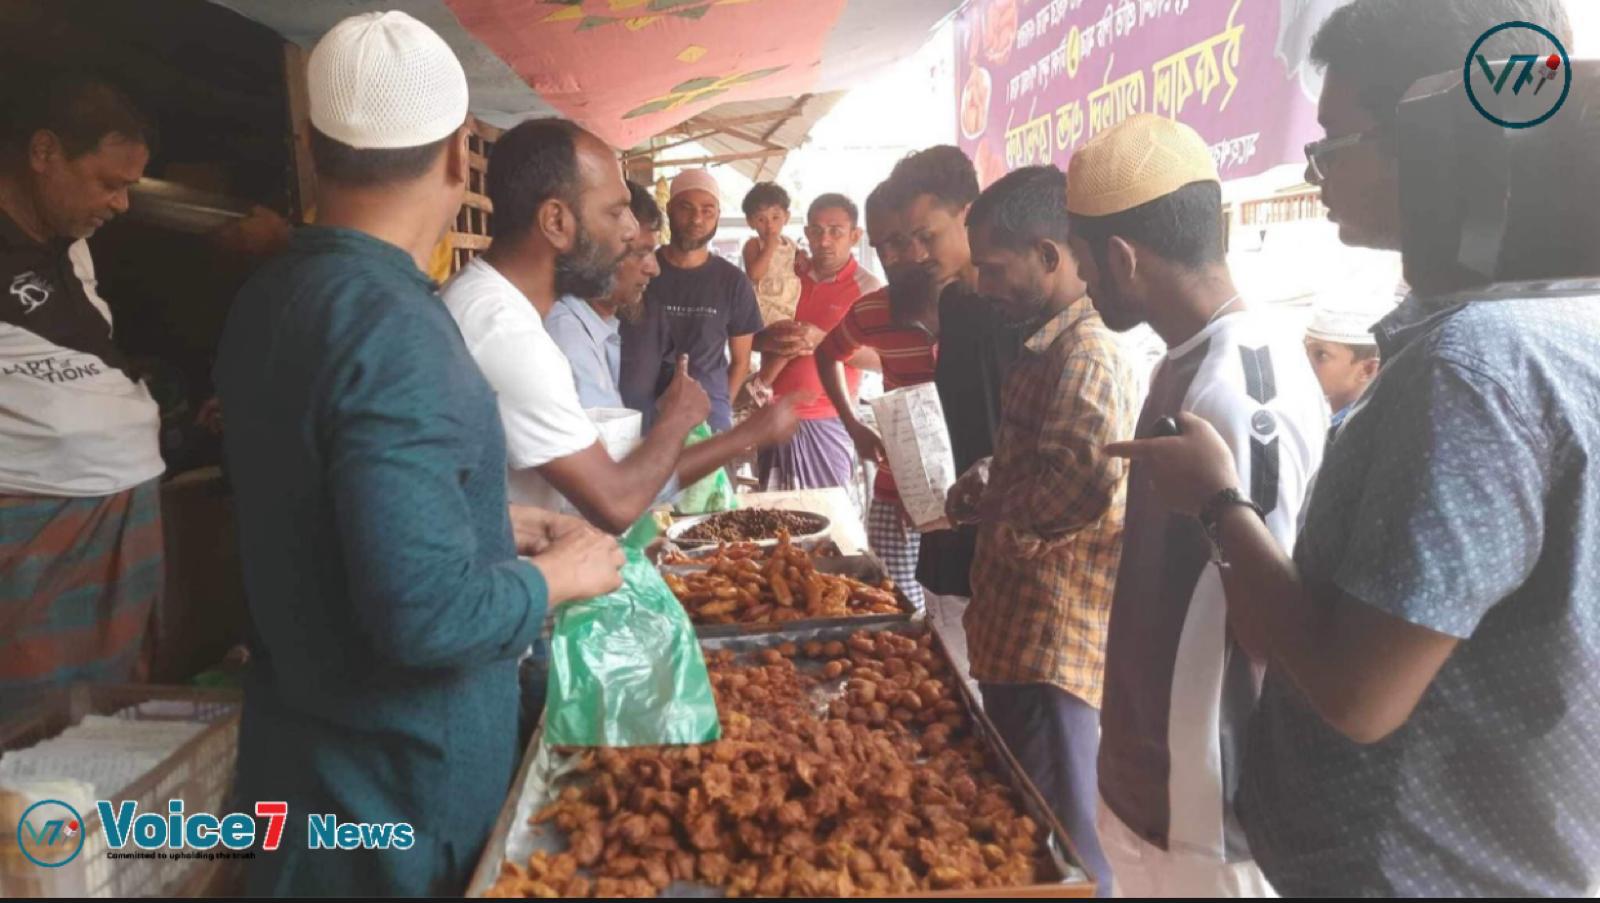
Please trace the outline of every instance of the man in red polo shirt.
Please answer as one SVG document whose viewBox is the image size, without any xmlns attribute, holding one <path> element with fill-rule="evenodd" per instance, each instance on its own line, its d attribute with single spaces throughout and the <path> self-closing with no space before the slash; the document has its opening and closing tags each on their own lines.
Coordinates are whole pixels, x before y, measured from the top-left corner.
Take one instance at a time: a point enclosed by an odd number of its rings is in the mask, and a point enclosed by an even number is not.
<svg viewBox="0 0 1600 903">
<path fill-rule="evenodd" d="M 869 546 L 884 562 L 890 577 L 920 609 L 923 604 L 922 589 L 916 578 L 920 536 L 903 511 L 878 433 L 857 418 L 846 394 L 848 368 L 841 363 L 866 349 L 878 352 L 886 391 L 933 381 L 936 367 L 939 284 L 913 257 L 914 247 L 891 197 L 893 186 L 885 181 L 869 195 L 865 206 L 869 239 L 890 276 L 890 286 L 859 299 L 813 353 L 823 389 L 836 404 L 839 416 L 859 455 L 875 459 L 878 469 L 868 513 Z"/>
<path fill-rule="evenodd" d="M 814 357 L 808 352 L 792 359 L 779 375 L 772 388 L 775 397 L 795 396 L 801 424 L 789 442 L 764 450 L 758 458 L 758 476 L 765 490 L 786 490 L 847 486 L 855 473 L 854 441 L 842 423 L 833 400 L 823 391 Z M 809 244 L 809 267 L 801 272 L 802 290 L 794 320 L 814 328 L 806 330 L 814 339 L 809 350 L 837 325 L 858 299 L 881 288 L 881 281 L 860 266 L 852 254 L 862 235 L 856 205 L 844 195 L 829 193 L 815 198 L 808 211 L 805 233 Z M 860 377 L 859 366 L 877 370 L 876 356 L 866 348 L 845 366 L 849 401 L 853 405 Z"/>
</svg>

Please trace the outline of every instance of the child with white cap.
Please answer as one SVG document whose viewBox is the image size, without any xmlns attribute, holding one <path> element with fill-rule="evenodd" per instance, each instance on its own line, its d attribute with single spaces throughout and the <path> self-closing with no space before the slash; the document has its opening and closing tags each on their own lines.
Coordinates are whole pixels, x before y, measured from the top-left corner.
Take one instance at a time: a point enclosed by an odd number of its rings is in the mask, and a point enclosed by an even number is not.
<svg viewBox="0 0 1600 903">
<path fill-rule="evenodd" d="M 1384 298 L 1381 303 L 1333 302 L 1318 305 L 1305 336 L 1305 346 L 1309 360 L 1333 412 L 1331 425 L 1334 432 L 1377 374 L 1380 362 L 1377 341 L 1371 329 L 1393 306 L 1393 298 Z"/>
<path fill-rule="evenodd" d="M 234 490 L 254 653 L 240 730 L 237 799 L 287 802 L 281 848 L 250 861 L 246 889 L 250 896 L 403 896 L 460 894 L 487 838 L 516 766 L 519 706 L 516 659 L 537 638 L 548 606 L 616 588 L 622 556 L 614 541 L 576 520 L 507 505 L 506 447 L 495 399 L 423 268 L 462 201 L 468 169 L 466 76 L 447 44 L 429 28 L 402 12 L 373 12 L 340 21 L 315 47 L 307 64 L 312 155 L 318 174 L 318 224 L 298 230 L 285 251 L 256 272 L 234 303 L 219 349 L 216 381 L 227 415 L 226 452 Z M 312 850 L 335 844 L 334 825 L 315 836 L 305 815 L 325 813 L 342 824 L 410 825 L 384 849 L 339 850 L 336 861 Z"/>
</svg>

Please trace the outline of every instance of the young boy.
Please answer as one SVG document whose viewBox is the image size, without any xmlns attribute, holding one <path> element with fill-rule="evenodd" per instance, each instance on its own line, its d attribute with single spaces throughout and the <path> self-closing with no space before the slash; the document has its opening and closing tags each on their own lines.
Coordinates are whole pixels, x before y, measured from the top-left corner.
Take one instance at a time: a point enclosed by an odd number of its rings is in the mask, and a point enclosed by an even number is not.
<svg viewBox="0 0 1600 903">
<path fill-rule="evenodd" d="M 1306 332 L 1304 343 L 1308 357 L 1332 411 L 1331 428 L 1336 431 L 1354 403 L 1359 399 L 1378 372 L 1380 360 L 1376 339 L 1369 329 L 1387 312 L 1374 305 L 1349 305 L 1342 307 L 1327 305 L 1318 308 Z"/>
<path fill-rule="evenodd" d="M 757 233 L 743 247 L 743 259 L 746 273 L 755 287 L 764 327 L 794 318 L 802 287 L 796 264 L 798 249 L 794 242 L 781 234 L 790 219 L 790 197 L 783 188 L 772 182 L 760 182 L 755 184 L 743 199 L 742 206 L 748 225 Z M 787 362 L 786 358 L 766 354 L 762 359 L 758 376 L 746 385 L 753 402 L 763 404 L 771 398 L 771 387 Z"/>
</svg>

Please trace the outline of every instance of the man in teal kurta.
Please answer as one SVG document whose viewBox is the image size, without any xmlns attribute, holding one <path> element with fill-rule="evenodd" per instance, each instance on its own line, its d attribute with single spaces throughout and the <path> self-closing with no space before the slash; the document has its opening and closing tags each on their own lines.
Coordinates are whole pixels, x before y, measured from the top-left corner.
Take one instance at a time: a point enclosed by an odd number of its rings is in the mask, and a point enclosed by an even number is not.
<svg viewBox="0 0 1600 903">
<path fill-rule="evenodd" d="M 462 892 L 508 789 L 517 762 L 518 687 L 515 661 L 538 635 L 548 604 L 614 588 L 621 557 L 611 540 L 568 522 L 521 511 L 515 540 L 507 504 L 505 446 L 495 399 L 420 265 L 459 204 L 466 170 L 464 75 L 439 37 L 403 13 L 373 14 L 346 19 L 313 50 L 309 71 L 314 156 L 319 172 L 319 225 L 299 230 L 287 251 L 264 266 L 240 293 L 223 336 L 215 377 L 226 418 L 226 459 L 235 490 L 254 659 L 246 683 L 236 796 L 242 812 L 260 801 L 287 801 L 289 813 L 279 851 L 256 850 L 247 882 L 251 895 L 456 895 Z M 310 850 L 309 815 L 335 815 L 340 822 L 410 823 L 416 843 L 407 850 Z M 419 54 L 433 61 L 411 80 L 398 78 Z M 517 559 L 518 547 L 538 554 L 532 564 Z"/>
</svg>

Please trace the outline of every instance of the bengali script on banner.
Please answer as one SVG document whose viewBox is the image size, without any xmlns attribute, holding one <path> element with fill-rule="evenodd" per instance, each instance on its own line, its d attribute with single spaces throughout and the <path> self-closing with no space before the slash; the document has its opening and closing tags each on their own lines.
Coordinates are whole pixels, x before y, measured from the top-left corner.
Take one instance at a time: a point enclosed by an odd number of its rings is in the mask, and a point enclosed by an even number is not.
<svg viewBox="0 0 1600 903">
<path fill-rule="evenodd" d="M 973 0 L 963 10 L 956 30 L 959 145 L 974 159 L 984 185 L 1017 167 L 1048 162 L 1064 167 L 1076 147 L 1137 113 L 1169 116 L 1193 127 L 1207 140 L 1224 180 L 1254 175 L 1281 164 L 1302 162 L 1302 145 L 1320 135 L 1314 112 L 1321 79 L 1307 57 L 1316 26 L 1344 0 Z"/>
</svg>

